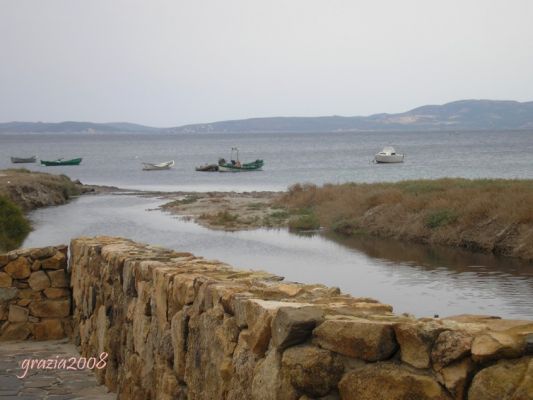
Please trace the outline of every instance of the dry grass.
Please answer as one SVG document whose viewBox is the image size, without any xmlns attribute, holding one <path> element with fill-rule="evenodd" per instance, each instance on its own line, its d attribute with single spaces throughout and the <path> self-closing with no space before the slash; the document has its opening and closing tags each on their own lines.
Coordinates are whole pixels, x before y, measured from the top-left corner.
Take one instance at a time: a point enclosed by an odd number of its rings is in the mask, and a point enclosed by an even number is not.
<svg viewBox="0 0 533 400">
<path fill-rule="evenodd" d="M 443 244 L 520 257 L 533 260 L 533 180 L 489 180 L 441 179 L 437 180 L 418 180 L 393 183 L 325 185 L 321 187 L 309 184 L 292 186 L 287 193 L 276 201 L 277 206 L 285 206 L 291 214 L 301 214 L 301 210 L 306 210 L 325 228 L 350 235 L 364 233 L 410 240 Z"/>
</svg>

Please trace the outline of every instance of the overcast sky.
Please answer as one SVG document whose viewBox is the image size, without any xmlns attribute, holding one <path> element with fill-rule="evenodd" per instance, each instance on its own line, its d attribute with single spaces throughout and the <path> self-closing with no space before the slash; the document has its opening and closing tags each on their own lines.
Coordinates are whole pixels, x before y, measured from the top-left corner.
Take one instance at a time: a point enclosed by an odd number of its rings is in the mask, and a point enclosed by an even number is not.
<svg viewBox="0 0 533 400">
<path fill-rule="evenodd" d="M 101 122 L 126 121 L 158 126 L 172 126 L 190 123 L 264 116 L 366 115 L 381 112 L 400 112 L 425 104 L 438 104 L 465 98 L 511 99 L 521 101 L 533 100 L 533 0 L 523 0 L 168 0 L 0 0 L 0 120 L 52 121 L 77 120 Z"/>
</svg>

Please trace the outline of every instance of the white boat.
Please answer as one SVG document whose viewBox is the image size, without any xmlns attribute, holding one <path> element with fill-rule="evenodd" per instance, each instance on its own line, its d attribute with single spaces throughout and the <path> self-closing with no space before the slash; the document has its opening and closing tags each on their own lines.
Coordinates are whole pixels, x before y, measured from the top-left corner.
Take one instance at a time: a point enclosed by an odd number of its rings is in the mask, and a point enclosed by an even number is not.
<svg viewBox="0 0 533 400">
<path fill-rule="evenodd" d="M 375 157 L 374 161 L 377 163 L 402 163 L 404 159 L 404 154 L 402 154 L 396 153 L 395 149 L 391 146 L 387 146 L 382 149 L 382 151 L 376 154 Z"/>
<path fill-rule="evenodd" d="M 174 159 L 170 161 L 164 162 L 156 164 L 152 163 L 142 163 L 143 165 L 143 170 L 147 171 L 160 170 L 167 170 L 174 166 Z"/>
</svg>

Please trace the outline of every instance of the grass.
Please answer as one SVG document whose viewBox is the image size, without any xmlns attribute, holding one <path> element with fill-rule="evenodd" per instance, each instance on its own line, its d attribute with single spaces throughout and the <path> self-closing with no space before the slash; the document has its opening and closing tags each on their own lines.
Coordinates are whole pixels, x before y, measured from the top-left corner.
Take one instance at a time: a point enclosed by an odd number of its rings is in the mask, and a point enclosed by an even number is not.
<svg viewBox="0 0 533 400">
<path fill-rule="evenodd" d="M 183 198 L 184 199 L 175 200 L 166 204 L 165 203 L 165 207 L 172 207 L 177 206 L 190 204 L 194 203 L 200 199 L 202 197 L 192 194 L 194 195 L 188 195 Z"/>
<path fill-rule="evenodd" d="M 5 197 L 0 196 L 0 251 L 5 252 L 19 247 L 31 229 L 30 224 L 19 207 Z"/>
<path fill-rule="evenodd" d="M 230 227 L 236 224 L 239 219 L 238 215 L 231 213 L 227 211 L 221 211 L 215 214 L 204 214 L 200 215 L 200 218 L 209 221 L 209 223 L 213 225 L 226 226 Z"/>
<path fill-rule="evenodd" d="M 276 200 L 275 206 L 285 208 L 290 215 L 289 226 L 295 229 L 312 229 L 318 226 L 347 235 L 363 233 L 427 243 L 433 243 L 470 248 L 478 248 L 483 251 L 516 256 L 533 260 L 533 180 L 475 179 L 440 179 L 435 180 L 415 180 L 392 183 L 358 184 L 353 183 L 318 186 L 310 184 L 298 184 L 289 188 L 288 192 Z"/>
</svg>

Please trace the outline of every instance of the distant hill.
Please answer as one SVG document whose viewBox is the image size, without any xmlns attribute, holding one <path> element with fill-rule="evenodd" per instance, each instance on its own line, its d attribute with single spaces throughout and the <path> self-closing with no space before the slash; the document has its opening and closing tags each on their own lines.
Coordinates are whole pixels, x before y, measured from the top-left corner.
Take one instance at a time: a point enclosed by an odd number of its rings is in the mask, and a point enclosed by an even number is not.
<svg viewBox="0 0 533 400">
<path fill-rule="evenodd" d="M 160 129 L 146 126 L 129 123 L 101 123 L 83 122 L 67 121 L 57 123 L 31 122 L 16 122 L 0 123 L 0 133 L 85 133 L 100 132 L 104 133 L 119 132 L 156 132 Z"/>
<path fill-rule="evenodd" d="M 352 131 L 427 130 L 482 130 L 505 129 L 533 129 L 533 102 L 500 101 L 488 100 L 463 100 L 440 105 L 430 105 L 419 107 L 403 113 L 395 114 L 382 113 L 364 117 L 358 116 L 351 117 L 335 116 L 313 117 L 284 117 L 256 118 L 215 122 L 206 124 L 194 124 L 179 127 L 172 129 L 177 132 L 190 132 L 194 133 L 211 132 L 295 132 L 318 131 Z"/>
<path fill-rule="evenodd" d="M 223 121 L 166 128 L 159 128 L 127 123 L 106 123 L 74 122 L 46 123 L 18 122 L 0 123 L 0 133 L 45 132 L 55 133 L 66 132 L 123 132 L 206 133 L 214 132 L 218 133 L 229 132 L 241 133 L 262 132 L 322 132 L 345 131 L 375 131 L 428 130 L 432 131 L 445 130 L 484 130 L 507 129 L 533 129 L 533 102 L 500 101 L 490 100 L 462 100 L 440 105 L 426 105 L 400 114 L 377 114 L 369 116 L 355 116 L 351 117 L 335 116 L 309 117 L 273 117 Z"/>
</svg>

